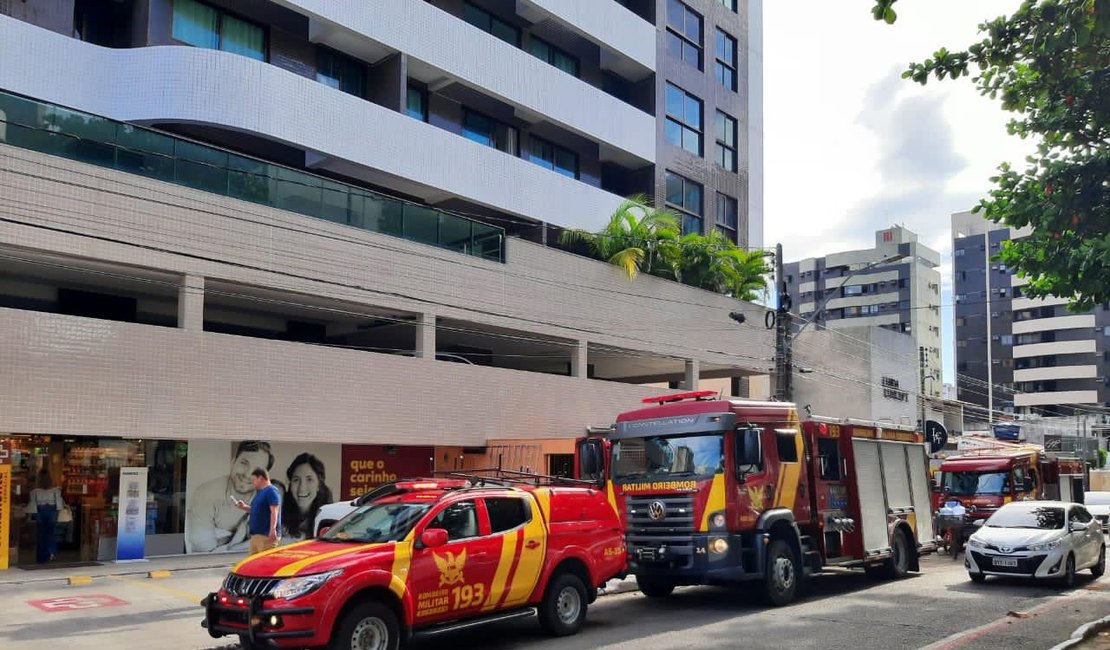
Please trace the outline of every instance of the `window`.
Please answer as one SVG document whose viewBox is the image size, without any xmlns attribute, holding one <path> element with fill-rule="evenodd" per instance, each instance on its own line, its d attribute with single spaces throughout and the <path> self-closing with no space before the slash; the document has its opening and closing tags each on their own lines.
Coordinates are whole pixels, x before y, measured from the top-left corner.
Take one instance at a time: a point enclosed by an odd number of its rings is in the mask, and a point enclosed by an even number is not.
<svg viewBox="0 0 1110 650">
<path fill-rule="evenodd" d="M 733 172 L 737 171 L 737 120 L 718 110 L 716 114 L 716 163 L 728 171 Z"/>
<path fill-rule="evenodd" d="M 578 155 L 570 150 L 532 135 L 531 140 L 531 149 L 529 153 L 529 159 L 533 162 L 570 178 L 579 179 Z"/>
<path fill-rule="evenodd" d="M 863 289 L 862 285 L 851 285 L 843 287 L 842 296 L 855 296 L 863 294 Z"/>
<path fill-rule="evenodd" d="M 361 62 L 329 48 L 320 47 L 318 51 L 316 80 L 327 85 L 358 97 L 364 97 L 365 79 L 365 69 Z"/>
<path fill-rule="evenodd" d="M 576 77 L 579 77 L 579 60 L 564 51 L 537 37 L 531 37 L 529 49 L 532 54 L 538 58 L 563 71 Z"/>
<path fill-rule="evenodd" d="M 716 51 L 715 74 L 717 81 L 726 88 L 735 92 L 737 88 L 737 40 L 722 30 L 716 29 Z"/>
<path fill-rule="evenodd" d="M 514 529 L 526 523 L 531 519 L 529 506 L 522 498 L 486 498 L 485 502 L 490 522 L 490 532 L 494 534 Z"/>
<path fill-rule="evenodd" d="M 428 97 L 426 91 L 410 84 L 407 89 L 406 112 L 409 116 L 424 122 L 428 122 Z"/>
<path fill-rule="evenodd" d="M 238 54 L 259 60 L 266 60 L 265 41 L 265 33 L 262 27 L 235 17 L 225 12 L 193 0 L 174 0 L 172 27 L 172 38 L 183 43 L 207 49 L 217 49 Z"/>
<path fill-rule="evenodd" d="M 738 200 L 718 192 L 716 195 L 716 224 L 723 234 L 734 240 L 738 226 Z"/>
<path fill-rule="evenodd" d="M 839 440 L 831 438 L 817 438 L 819 475 L 822 480 L 841 480 L 841 466 L 839 449 L 837 444 Z"/>
<path fill-rule="evenodd" d="M 468 2 L 464 7 L 464 20 L 484 31 L 516 47 L 520 46 L 520 31 L 515 27 L 484 10 Z"/>
<path fill-rule="evenodd" d="M 463 501 L 448 506 L 432 519 L 426 528 L 441 528 L 447 531 L 449 540 L 456 540 L 479 536 L 479 531 L 476 508 L 474 501 Z"/>
<path fill-rule="evenodd" d="M 489 146 L 513 155 L 517 155 L 517 130 L 496 120 L 471 110 L 463 108 L 463 136 L 484 145 Z"/>
<path fill-rule="evenodd" d="M 798 454 L 796 440 L 797 432 L 792 429 L 775 430 L 775 434 L 777 450 L 780 462 L 798 462 Z"/>
<path fill-rule="evenodd" d="M 665 140 L 672 145 L 682 148 L 698 156 L 702 156 L 702 127 L 703 105 L 701 100 L 671 83 L 667 83 L 665 99 L 666 120 L 665 125 Z"/>
<path fill-rule="evenodd" d="M 737 10 L 737 0 L 718 0 L 719 3 L 724 7 L 734 12 L 738 11 Z"/>
<path fill-rule="evenodd" d="M 666 202 L 681 211 L 683 219 L 683 233 L 697 232 L 702 234 L 703 201 L 703 189 L 701 185 L 675 173 L 666 171 Z"/>
<path fill-rule="evenodd" d="M 962 257 L 965 255 L 966 251 L 964 248 L 956 248 L 954 252 L 954 257 Z"/>
<path fill-rule="evenodd" d="M 667 29 L 666 40 L 668 53 L 701 71 L 702 69 L 702 17 L 678 0 L 667 0 Z"/>
</svg>

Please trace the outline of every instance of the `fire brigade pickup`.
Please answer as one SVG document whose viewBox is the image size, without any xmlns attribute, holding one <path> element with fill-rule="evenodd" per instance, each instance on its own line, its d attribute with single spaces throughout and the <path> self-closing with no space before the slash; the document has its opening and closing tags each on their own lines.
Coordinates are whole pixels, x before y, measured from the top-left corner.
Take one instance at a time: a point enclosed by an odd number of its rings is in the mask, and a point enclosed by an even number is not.
<svg viewBox="0 0 1110 650">
<path fill-rule="evenodd" d="M 838 421 L 816 418 L 800 423 L 793 403 L 714 399 L 712 390 L 645 398 L 653 406 L 622 414 L 610 431 L 580 440 L 577 451 L 579 476 L 604 485 L 625 526 L 630 568 L 645 596 L 666 597 L 676 585 L 758 583 L 771 605 L 787 604 L 797 596 L 803 577 L 828 567 L 862 567 L 869 572 L 898 578 L 918 569 L 918 555 L 935 550 L 926 451 L 919 434 L 907 429 L 858 421 Z"/>
<path fill-rule="evenodd" d="M 552 635 L 568 635 L 577 632 L 600 585 L 625 572 L 626 556 L 619 521 L 604 493 L 592 487 L 563 484 L 530 485 L 474 477 L 417 479 L 394 483 L 315 539 L 256 554 L 234 566 L 219 591 L 206 597 L 204 626 L 213 637 L 238 635 L 243 647 L 322 647 L 347 650 L 389 650 L 398 648 L 411 638 L 538 614 L 540 625 Z"/>
</svg>

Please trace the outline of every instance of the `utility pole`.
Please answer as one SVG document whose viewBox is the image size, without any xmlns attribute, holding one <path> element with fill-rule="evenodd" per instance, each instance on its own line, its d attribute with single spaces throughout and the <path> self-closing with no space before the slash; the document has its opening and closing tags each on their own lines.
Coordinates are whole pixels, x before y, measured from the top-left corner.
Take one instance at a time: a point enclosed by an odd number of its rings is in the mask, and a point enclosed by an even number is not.
<svg viewBox="0 0 1110 650">
<path fill-rule="evenodd" d="M 791 348 L 792 318 L 790 311 L 790 301 L 784 276 L 782 244 L 776 244 L 775 257 L 775 279 L 777 290 L 777 302 L 775 319 L 776 329 L 776 364 L 775 368 L 776 380 L 775 398 L 780 401 L 792 401 L 792 352 Z"/>
<path fill-rule="evenodd" d="M 919 346 L 919 383 L 920 387 L 919 394 L 920 411 L 919 430 L 924 432 L 925 423 L 927 418 L 926 413 L 926 397 L 925 392 L 926 380 L 926 371 L 928 364 L 928 349 L 924 346 Z"/>
</svg>

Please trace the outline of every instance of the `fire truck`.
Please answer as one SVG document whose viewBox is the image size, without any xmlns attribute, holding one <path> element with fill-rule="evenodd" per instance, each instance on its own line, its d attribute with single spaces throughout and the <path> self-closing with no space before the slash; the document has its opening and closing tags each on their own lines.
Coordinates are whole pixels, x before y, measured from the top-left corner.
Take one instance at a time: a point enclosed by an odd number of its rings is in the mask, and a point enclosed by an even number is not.
<svg viewBox="0 0 1110 650">
<path fill-rule="evenodd" d="M 1045 453 L 1039 446 L 997 443 L 993 446 L 967 450 L 944 460 L 938 470 L 939 482 L 938 504 L 955 500 L 968 509 L 967 519 L 969 523 L 988 517 L 1006 503 L 1017 500 L 1045 500 L 1078 501 L 1082 499 L 1085 464 L 1079 458 Z"/>
<path fill-rule="evenodd" d="M 579 477 L 594 480 L 604 487 L 625 528 L 630 572 L 634 573 L 642 592 L 649 597 L 665 597 L 678 585 L 757 583 L 769 604 L 784 605 L 796 598 L 805 577 L 831 567 L 855 567 L 897 579 L 919 569 L 919 555 L 935 550 L 926 449 L 920 434 L 910 429 L 866 421 L 812 418 L 800 423 L 794 404 L 717 398 L 714 391 L 696 391 L 643 399 L 652 406 L 621 414 L 612 428 L 579 440 L 576 453 Z"/>
<path fill-rule="evenodd" d="M 204 626 L 212 637 L 238 636 L 243 648 L 265 647 L 396 650 L 410 638 L 431 636 L 478 625 L 537 615 L 546 632 L 558 636 L 576 633 L 601 584 L 625 573 L 626 552 L 617 515 L 601 490 L 553 478 L 500 470 L 497 477 L 461 475 L 403 480 L 378 488 L 374 499 L 363 503 L 317 538 L 252 555 L 232 568 L 220 589 L 206 597 Z"/>
</svg>

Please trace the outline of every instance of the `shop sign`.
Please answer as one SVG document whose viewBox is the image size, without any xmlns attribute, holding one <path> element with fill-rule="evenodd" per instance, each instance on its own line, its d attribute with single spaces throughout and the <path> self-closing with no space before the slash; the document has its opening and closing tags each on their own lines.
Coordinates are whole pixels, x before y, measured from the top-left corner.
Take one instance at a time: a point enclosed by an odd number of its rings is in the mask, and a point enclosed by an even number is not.
<svg viewBox="0 0 1110 650">
<path fill-rule="evenodd" d="M 104 607 L 128 605 L 128 602 L 107 594 L 88 594 L 79 596 L 58 597 L 46 599 L 27 601 L 28 604 L 44 611 L 53 612 L 76 611 Z"/>
<path fill-rule="evenodd" d="M 0 467 L 0 570 L 5 570 L 9 568 L 9 551 L 11 496 L 11 466 L 3 463 Z"/>
<path fill-rule="evenodd" d="M 116 561 L 133 561 L 142 560 L 145 554 L 147 483 L 148 467 L 122 467 L 120 471 L 120 491 L 118 501 L 117 548 Z"/>
<path fill-rule="evenodd" d="M 0 439 L 0 465 L 10 465 L 12 461 L 12 452 L 10 440 L 4 439 Z"/>
<path fill-rule="evenodd" d="M 431 470 L 431 462 L 434 452 L 433 447 L 422 447 L 379 445 L 343 445 L 342 452 L 341 499 L 348 499 L 357 497 L 380 485 L 405 478 L 427 476 Z"/>
</svg>

